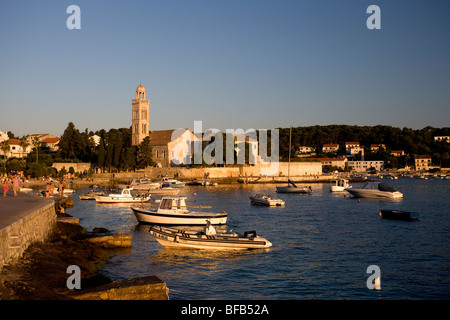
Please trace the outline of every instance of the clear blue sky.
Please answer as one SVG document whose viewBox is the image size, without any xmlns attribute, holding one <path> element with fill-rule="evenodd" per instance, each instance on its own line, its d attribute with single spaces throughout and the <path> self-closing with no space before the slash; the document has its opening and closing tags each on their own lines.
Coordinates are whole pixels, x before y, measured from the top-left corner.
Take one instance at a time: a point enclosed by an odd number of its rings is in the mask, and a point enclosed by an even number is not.
<svg viewBox="0 0 450 320">
<path fill-rule="evenodd" d="M 131 101 L 140 82 L 146 87 L 150 102 L 150 130 L 185 127 L 193 129 L 194 120 L 203 120 L 203 128 L 235 129 L 266 128 L 336 124 L 365 125 L 381 124 L 418 129 L 426 126 L 443 127 L 450 125 L 450 1 L 433 0 L 422 1 L 334 0 L 326 1 L 232 0 L 84 1 L 80 0 L 24 1 L 1 0 L 0 5 L 0 131 L 10 131 L 19 136 L 34 133 L 61 135 L 70 121 L 79 129 L 92 131 L 131 126 Z M 381 7 L 381 30 L 370 30 L 366 28 L 367 8 L 371 3 Z M 81 30 L 66 29 L 67 7 L 73 3 L 81 8 Z"/>
</svg>

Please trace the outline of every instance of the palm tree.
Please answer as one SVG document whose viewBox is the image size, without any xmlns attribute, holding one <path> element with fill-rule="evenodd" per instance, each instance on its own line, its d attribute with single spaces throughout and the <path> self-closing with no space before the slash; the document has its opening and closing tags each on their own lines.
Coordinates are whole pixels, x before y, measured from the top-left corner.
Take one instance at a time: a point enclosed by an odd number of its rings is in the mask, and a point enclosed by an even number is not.
<svg viewBox="0 0 450 320">
<path fill-rule="evenodd" d="M 40 147 L 41 143 L 40 139 L 36 136 L 35 135 L 32 139 L 32 143 L 33 145 L 36 149 L 36 165 L 38 162 L 38 148 Z"/>
<path fill-rule="evenodd" d="M 22 158 L 23 158 L 23 154 L 26 153 L 26 149 L 30 144 L 26 138 L 27 137 L 22 137 L 19 144 L 22 148 L 23 152 L 22 154 Z"/>
<path fill-rule="evenodd" d="M 7 152 L 10 151 L 10 145 L 9 140 L 6 140 L 2 142 L 1 149 L 3 151 L 4 157 L 4 167 L 6 173 L 6 166 Z"/>
</svg>

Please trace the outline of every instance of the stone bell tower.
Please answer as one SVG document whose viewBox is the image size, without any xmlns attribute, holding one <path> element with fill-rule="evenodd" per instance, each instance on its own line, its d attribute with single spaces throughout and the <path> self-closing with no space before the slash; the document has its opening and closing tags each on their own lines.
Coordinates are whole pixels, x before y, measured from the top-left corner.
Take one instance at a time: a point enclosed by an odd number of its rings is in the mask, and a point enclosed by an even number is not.
<svg viewBox="0 0 450 320">
<path fill-rule="evenodd" d="M 136 97 L 132 101 L 132 145 L 139 145 L 145 137 L 149 136 L 149 108 L 150 102 L 146 98 L 146 92 L 144 87 L 141 83 L 136 89 Z"/>
</svg>

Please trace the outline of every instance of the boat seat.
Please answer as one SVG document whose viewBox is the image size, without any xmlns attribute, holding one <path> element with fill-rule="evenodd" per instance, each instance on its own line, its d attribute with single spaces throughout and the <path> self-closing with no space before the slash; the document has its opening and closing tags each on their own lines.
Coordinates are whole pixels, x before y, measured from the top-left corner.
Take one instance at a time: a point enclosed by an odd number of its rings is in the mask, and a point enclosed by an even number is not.
<svg viewBox="0 0 450 320">
<path fill-rule="evenodd" d="M 245 231 L 244 233 L 244 237 L 247 237 L 252 238 L 256 237 L 256 231 Z"/>
</svg>

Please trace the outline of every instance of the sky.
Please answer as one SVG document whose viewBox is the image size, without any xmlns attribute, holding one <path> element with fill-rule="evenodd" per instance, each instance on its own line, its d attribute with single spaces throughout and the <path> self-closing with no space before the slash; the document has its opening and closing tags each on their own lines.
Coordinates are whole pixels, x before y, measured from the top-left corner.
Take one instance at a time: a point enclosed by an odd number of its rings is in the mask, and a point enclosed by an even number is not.
<svg viewBox="0 0 450 320">
<path fill-rule="evenodd" d="M 60 137 L 70 121 L 79 129 L 91 131 L 131 126 L 131 101 L 140 82 L 145 86 L 150 104 L 150 130 L 193 128 L 195 120 L 203 121 L 203 129 L 268 129 L 281 127 L 344 124 L 364 126 L 387 125 L 420 129 L 427 126 L 448 127 L 450 123 L 450 1 L 432 0 L 409 1 L 349 0 L 150 0 L 111 1 L 55 0 L 41 1 L 1 0 L 0 5 L 0 131 L 11 131 L 17 136 L 36 133 L 49 133 Z M 68 30 L 66 22 L 71 15 L 65 12 L 70 5 L 78 5 L 81 11 L 80 29 Z M 370 5 L 378 5 L 380 9 L 381 29 L 368 29 L 366 22 L 372 14 L 365 12 Z"/>
</svg>

